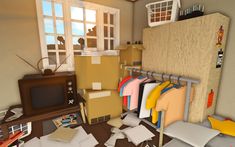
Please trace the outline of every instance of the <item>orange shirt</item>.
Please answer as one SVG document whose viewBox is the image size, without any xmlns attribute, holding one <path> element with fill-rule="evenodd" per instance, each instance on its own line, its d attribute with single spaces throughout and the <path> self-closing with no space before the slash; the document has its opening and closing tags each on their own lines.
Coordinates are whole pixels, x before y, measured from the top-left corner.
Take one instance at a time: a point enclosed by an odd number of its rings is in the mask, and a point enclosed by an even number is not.
<svg viewBox="0 0 235 147">
<path fill-rule="evenodd" d="M 184 110 L 186 95 L 186 86 L 180 88 L 179 89 L 173 88 L 168 91 L 167 92 L 162 94 L 158 100 L 156 107 L 156 110 L 159 111 L 165 110 L 165 115 L 164 126 L 167 126 L 172 123 L 178 120 L 183 120 L 184 114 Z M 191 101 L 192 99 L 194 89 L 192 87 L 191 96 Z"/>
</svg>

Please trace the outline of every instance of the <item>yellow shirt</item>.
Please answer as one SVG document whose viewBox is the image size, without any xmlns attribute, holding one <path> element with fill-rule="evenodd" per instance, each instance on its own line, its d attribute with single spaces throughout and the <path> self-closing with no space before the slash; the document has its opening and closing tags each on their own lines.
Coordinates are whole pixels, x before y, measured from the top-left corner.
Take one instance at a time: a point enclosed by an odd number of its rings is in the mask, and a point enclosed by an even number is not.
<svg viewBox="0 0 235 147">
<path fill-rule="evenodd" d="M 157 121 L 158 116 L 158 112 L 155 109 L 157 101 L 161 94 L 161 91 L 167 87 L 170 83 L 170 81 L 167 81 L 165 82 L 160 85 L 155 87 L 150 93 L 147 98 L 146 103 L 146 109 L 152 109 L 152 123 L 156 123 Z"/>
</svg>

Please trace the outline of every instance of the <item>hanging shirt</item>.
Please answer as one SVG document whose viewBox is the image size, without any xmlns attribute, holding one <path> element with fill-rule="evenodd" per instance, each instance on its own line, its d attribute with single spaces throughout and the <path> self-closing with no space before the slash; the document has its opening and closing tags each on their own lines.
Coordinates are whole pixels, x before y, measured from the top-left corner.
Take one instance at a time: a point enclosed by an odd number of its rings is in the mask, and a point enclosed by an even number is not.
<svg viewBox="0 0 235 147">
<path fill-rule="evenodd" d="M 125 88 L 128 84 L 134 80 L 135 79 L 130 79 L 122 85 L 120 89 L 120 96 L 124 96 L 123 93 Z"/>
<path fill-rule="evenodd" d="M 157 101 L 161 94 L 161 91 L 165 88 L 170 84 L 170 81 L 167 81 L 157 86 L 152 90 L 148 96 L 146 103 L 146 109 L 152 109 L 152 123 L 156 124 L 155 123 L 157 122 L 158 117 L 158 113 L 155 108 L 156 106 Z"/>
<path fill-rule="evenodd" d="M 118 91 L 119 93 L 123 85 L 127 82 L 132 79 L 132 76 L 128 76 L 126 77 L 119 83 L 118 87 Z M 128 100 L 127 96 L 123 96 L 123 106 L 127 107 L 128 101 Z M 121 93 L 120 96 L 122 95 Z"/>
<path fill-rule="evenodd" d="M 137 78 L 130 82 L 126 85 L 123 91 L 123 96 L 131 96 L 130 105 L 129 111 L 130 110 L 132 110 L 137 108 L 138 104 L 138 97 L 139 87 L 140 83 L 141 83 L 147 79 L 146 77 L 145 77 L 141 79 Z"/>
<path fill-rule="evenodd" d="M 142 99 L 140 106 L 139 118 L 145 118 L 150 117 L 150 109 L 146 109 L 146 101 L 149 94 L 156 86 L 160 84 L 161 83 L 148 83 L 144 85 L 144 87 Z"/>
<path fill-rule="evenodd" d="M 158 101 L 156 106 L 156 110 L 159 111 L 165 110 L 165 116 L 164 125 L 165 127 L 174 122 L 178 120 L 183 120 L 184 115 L 184 111 L 186 92 L 186 87 L 184 86 L 180 88 L 179 89 L 175 88 L 170 89 L 170 90 L 163 94 L 161 96 Z M 193 93 L 194 89 L 192 89 L 191 96 L 190 100 L 191 99 L 192 100 Z"/>
<path fill-rule="evenodd" d="M 150 78 L 147 82 L 147 80 L 140 84 L 139 88 L 138 101 L 138 107 L 137 112 L 139 118 L 139 116 L 142 103 L 143 96 L 144 90 L 145 85 L 149 83 L 156 83 L 156 80 L 150 80 Z"/>
<path fill-rule="evenodd" d="M 118 92 L 120 92 L 121 87 L 129 80 L 133 78 L 130 76 L 128 76 L 126 77 L 119 83 L 118 88 Z"/>
</svg>

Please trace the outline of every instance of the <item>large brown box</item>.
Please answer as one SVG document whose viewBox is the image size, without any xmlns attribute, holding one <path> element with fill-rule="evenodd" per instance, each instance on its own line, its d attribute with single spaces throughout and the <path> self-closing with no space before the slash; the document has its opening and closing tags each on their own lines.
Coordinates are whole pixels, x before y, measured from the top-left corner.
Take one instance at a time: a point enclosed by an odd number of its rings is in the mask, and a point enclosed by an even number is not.
<svg viewBox="0 0 235 147">
<path fill-rule="evenodd" d="M 145 49 L 143 52 L 143 61 L 142 68 L 145 70 L 155 71 L 161 73 L 174 74 L 194 78 L 200 80 L 200 84 L 195 85 L 195 95 L 190 108 L 189 120 L 192 122 L 199 122 L 215 112 L 217 98 L 222 68 L 220 67 L 223 55 L 225 54 L 227 34 L 229 27 L 229 18 L 219 13 L 216 13 L 208 15 L 167 24 L 151 28 L 146 28 L 144 31 L 143 40 Z M 208 100 L 210 102 L 209 96 L 212 88 L 214 92 L 214 96 L 211 107 L 207 107 Z"/>
<path fill-rule="evenodd" d="M 142 55 L 143 45 L 121 45 L 123 46 L 119 46 L 118 48 L 120 51 L 120 63 L 127 65 L 141 65 L 142 63 Z"/>
<path fill-rule="evenodd" d="M 108 89 L 112 90 L 117 89 L 119 77 L 119 56 L 75 56 L 75 70 L 77 78 L 77 87 L 80 89 L 90 89 L 97 90 Z"/>
<path fill-rule="evenodd" d="M 86 106 L 87 116 L 89 124 L 94 124 L 106 121 L 110 119 L 111 118 L 120 116 L 122 112 L 122 98 L 121 98 L 116 90 L 106 90 L 98 91 L 86 90 L 85 95 L 84 93 L 84 98 L 86 101 Z"/>
</svg>

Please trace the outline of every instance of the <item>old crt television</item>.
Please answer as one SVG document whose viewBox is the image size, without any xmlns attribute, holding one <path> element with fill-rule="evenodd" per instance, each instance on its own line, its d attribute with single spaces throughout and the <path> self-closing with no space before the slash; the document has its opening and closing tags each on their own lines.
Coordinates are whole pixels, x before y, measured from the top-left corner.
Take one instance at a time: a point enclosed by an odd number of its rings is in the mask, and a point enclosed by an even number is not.
<svg viewBox="0 0 235 147">
<path fill-rule="evenodd" d="M 29 75 L 25 75 L 23 78 L 18 81 L 19 85 L 20 95 L 23 108 L 24 115 L 28 115 L 28 116 L 36 114 L 39 114 L 69 107 L 78 104 L 77 96 L 76 81 L 76 77 L 74 73 L 66 72 L 60 72 L 62 73 L 57 73 L 53 75 L 45 76 L 38 74 Z"/>
</svg>

